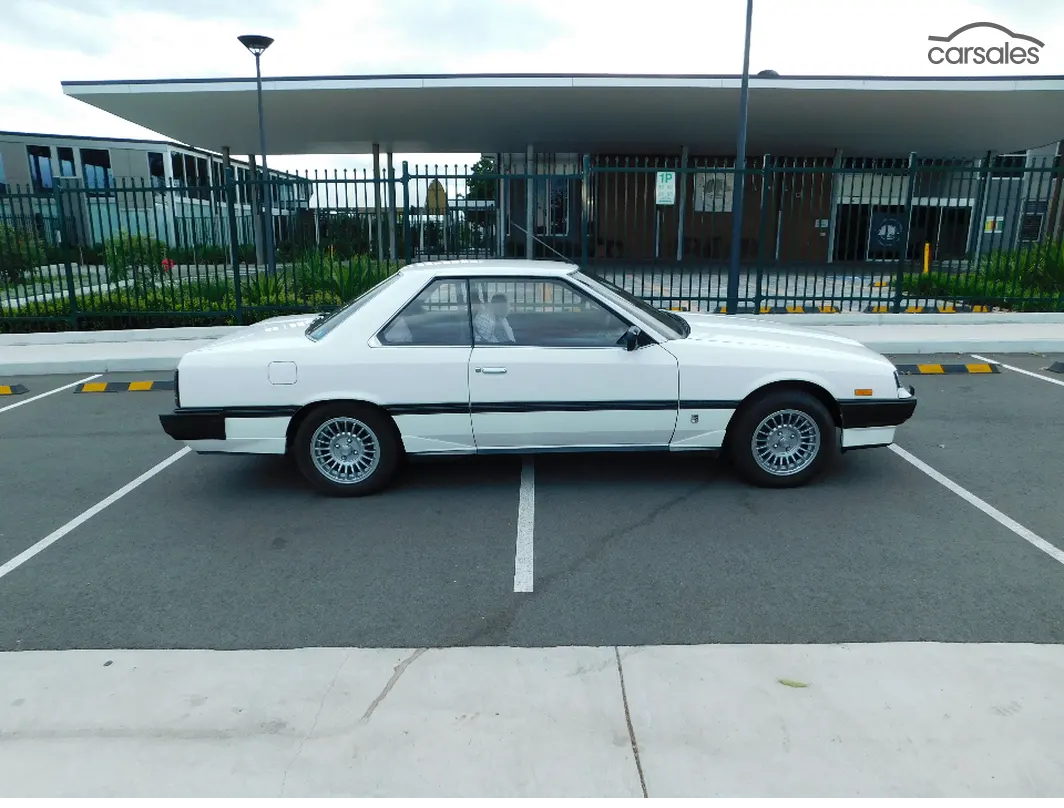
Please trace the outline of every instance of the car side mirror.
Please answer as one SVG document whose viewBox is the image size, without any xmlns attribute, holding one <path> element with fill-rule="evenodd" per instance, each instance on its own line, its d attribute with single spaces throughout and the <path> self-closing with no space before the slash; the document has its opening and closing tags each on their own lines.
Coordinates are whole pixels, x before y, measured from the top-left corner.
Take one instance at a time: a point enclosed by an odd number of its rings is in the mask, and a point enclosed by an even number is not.
<svg viewBox="0 0 1064 808">
<path fill-rule="evenodd" d="M 628 328 L 624 335 L 623 340 L 626 350 L 630 352 L 635 350 L 638 346 L 641 330 L 638 326 L 633 325 Z"/>
</svg>

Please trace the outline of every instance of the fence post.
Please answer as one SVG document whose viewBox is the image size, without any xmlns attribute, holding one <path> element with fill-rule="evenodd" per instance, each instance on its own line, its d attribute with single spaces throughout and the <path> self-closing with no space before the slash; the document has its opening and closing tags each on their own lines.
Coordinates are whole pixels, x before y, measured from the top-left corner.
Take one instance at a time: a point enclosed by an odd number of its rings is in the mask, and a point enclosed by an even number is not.
<svg viewBox="0 0 1064 808">
<path fill-rule="evenodd" d="M 754 314 L 761 314 L 762 300 L 764 263 L 765 259 L 764 252 L 767 234 L 766 230 L 768 210 L 768 200 L 773 196 L 774 180 L 773 161 L 771 155 L 763 156 L 760 215 L 757 264 L 756 271 L 756 288 L 754 304 Z"/>
<path fill-rule="evenodd" d="M 582 268 L 586 270 L 589 259 L 589 238 L 591 195 L 593 191 L 591 184 L 591 163 L 589 154 L 583 154 L 582 181 L 581 228 L 581 258 Z"/>
<path fill-rule="evenodd" d="M 412 251 L 413 247 L 412 243 L 410 226 L 411 220 L 411 212 L 409 188 L 409 172 L 408 161 L 404 160 L 402 164 L 403 174 L 402 172 L 401 182 L 403 194 L 403 225 L 404 259 L 407 264 L 412 263 Z"/>
<path fill-rule="evenodd" d="M 233 274 L 235 313 L 237 324 L 244 325 L 244 317 L 240 272 L 239 247 L 239 238 L 235 206 L 235 175 L 231 166 L 225 170 L 225 191 L 228 223 L 230 238 L 230 255 Z"/>
<path fill-rule="evenodd" d="M 73 270 L 71 262 L 69 249 L 64 249 L 64 266 L 66 286 L 70 310 L 70 322 L 73 330 L 79 330 L 79 315 L 77 305 L 76 289 Z M 66 225 L 62 187 L 60 183 L 54 183 L 54 193 L 57 217 L 60 224 L 59 228 L 60 236 L 65 242 L 69 229 Z"/>
<path fill-rule="evenodd" d="M 906 220 L 905 240 L 902 257 L 899 261 L 895 281 L 894 298 L 892 308 L 894 313 L 900 313 L 903 290 L 902 286 L 906 267 L 908 260 L 907 256 L 912 216 L 912 206 L 914 197 L 916 172 L 918 163 L 916 152 L 910 152 L 907 175 L 908 181 L 905 210 Z"/>
</svg>

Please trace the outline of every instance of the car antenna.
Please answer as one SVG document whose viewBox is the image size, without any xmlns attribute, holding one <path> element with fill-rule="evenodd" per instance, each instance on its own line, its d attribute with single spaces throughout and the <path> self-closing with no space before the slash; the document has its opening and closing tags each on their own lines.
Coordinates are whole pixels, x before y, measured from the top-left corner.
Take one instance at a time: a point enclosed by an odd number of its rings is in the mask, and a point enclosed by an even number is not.
<svg viewBox="0 0 1064 808">
<path fill-rule="evenodd" d="M 529 232 L 514 222 L 510 222 L 511 226 L 519 230 L 526 235 L 530 235 L 537 242 L 558 256 L 564 261 L 575 266 L 578 266 L 576 262 L 561 253 L 534 234 L 527 233 Z"/>
</svg>

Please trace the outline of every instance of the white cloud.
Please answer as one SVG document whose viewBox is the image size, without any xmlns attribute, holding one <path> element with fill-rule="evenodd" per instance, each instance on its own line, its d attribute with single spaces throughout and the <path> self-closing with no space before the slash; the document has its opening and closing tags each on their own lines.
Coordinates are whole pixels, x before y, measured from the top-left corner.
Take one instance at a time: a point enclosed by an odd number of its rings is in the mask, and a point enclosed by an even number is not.
<svg viewBox="0 0 1064 808">
<path fill-rule="evenodd" d="M 125 137 L 162 137 L 63 95 L 62 80 L 245 76 L 253 70 L 251 58 L 235 40 L 240 33 L 266 33 L 277 39 L 262 61 L 267 75 L 315 75 L 438 72 L 553 72 L 739 73 L 742 66 L 744 0 L 617 0 L 537 0 L 244 0 L 7 0 L 0 37 L 0 129 Z M 770 68 L 782 74 L 917 75 L 1064 74 L 1064 5 L 1030 0 L 895 0 L 889 3 L 847 0 L 755 0 L 751 70 Z M 926 59 L 928 34 L 948 34 L 964 22 L 991 20 L 1046 41 L 1038 66 L 931 66 Z M 365 155 L 276 158 L 276 168 L 367 169 L 372 163 Z M 418 155 L 417 162 L 466 162 L 469 156 Z"/>
</svg>

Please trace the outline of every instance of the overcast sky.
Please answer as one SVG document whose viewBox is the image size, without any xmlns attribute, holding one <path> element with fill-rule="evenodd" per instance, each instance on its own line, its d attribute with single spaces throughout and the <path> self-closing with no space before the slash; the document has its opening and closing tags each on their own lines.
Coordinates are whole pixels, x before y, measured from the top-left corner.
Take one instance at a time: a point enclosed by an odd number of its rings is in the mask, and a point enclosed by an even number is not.
<svg viewBox="0 0 1064 808">
<path fill-rule="evenodd" d="M 3 0 L 0 27 L 0 129 L 97 136 L 166 138 L 63 95 L 60 81 L 243 76 L 253 72 L 253 59 L 235 39 L 241 33 L 265 33 L 277 40 L 263 58 L 264 76 L 440 72 L 552 72 L 740 73 L 745 0 L 387 0 Z M 773 69 L 783 74 L 947 75 L 1064 74 L 1064 1 L 1052 0 L 755 0 L 751 70 Z M 947 35 L 962 24 L 989 20 L 1045 41 L 1038 66 L 933 66 L 927 62 L 928 34 Z M 290 169 L 371 165 L 369 159 L 338 156 L 271 158 L 271 167 Z M 439 161 L 443 156 L 395 156 L 418 162 Z"/>
</svg>

